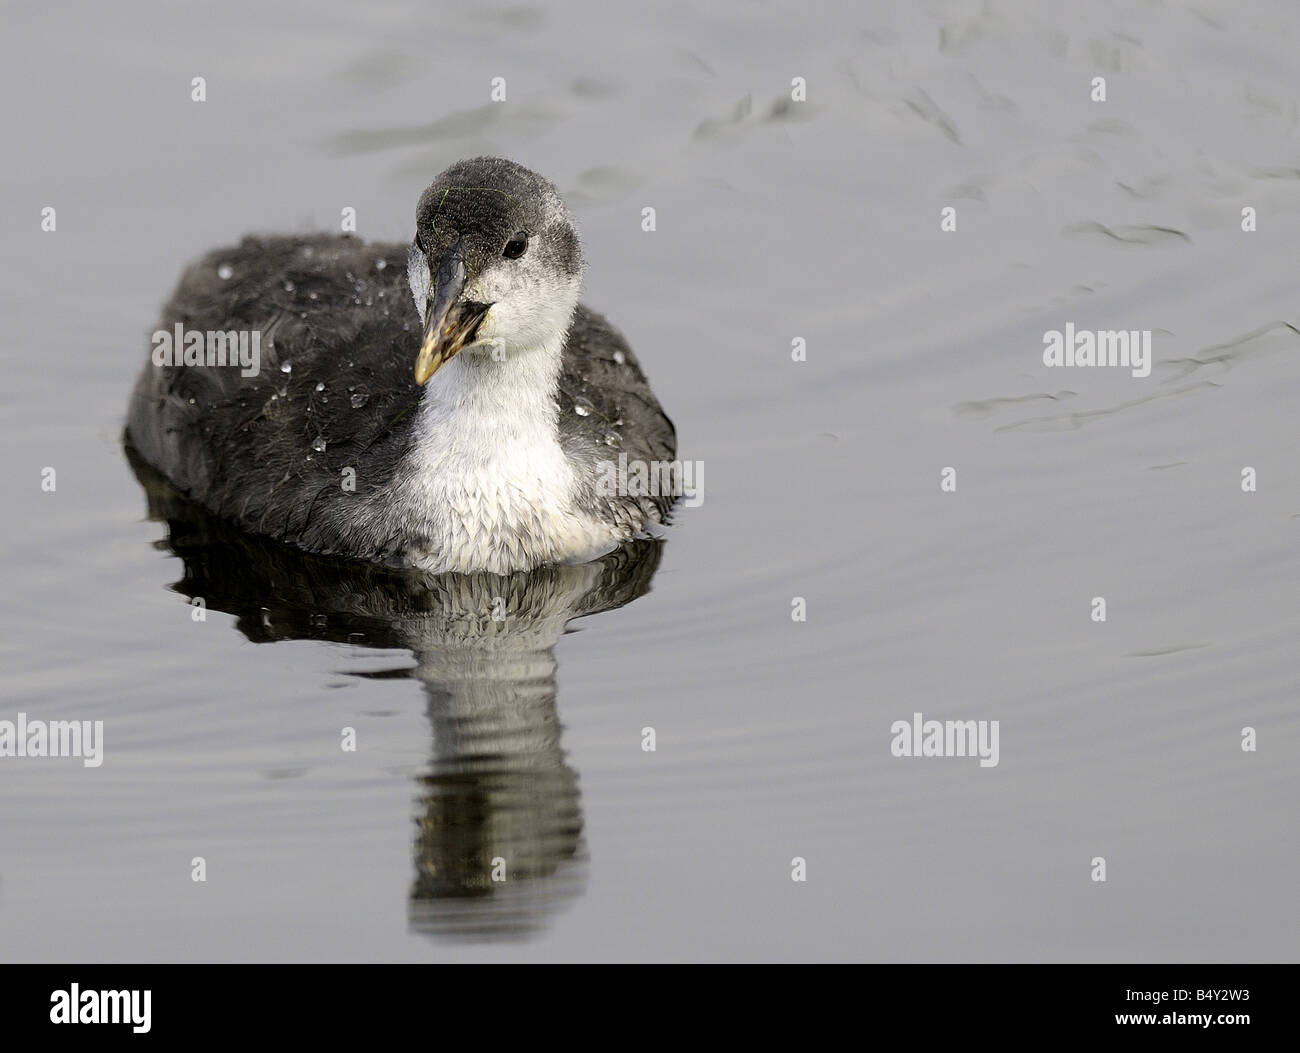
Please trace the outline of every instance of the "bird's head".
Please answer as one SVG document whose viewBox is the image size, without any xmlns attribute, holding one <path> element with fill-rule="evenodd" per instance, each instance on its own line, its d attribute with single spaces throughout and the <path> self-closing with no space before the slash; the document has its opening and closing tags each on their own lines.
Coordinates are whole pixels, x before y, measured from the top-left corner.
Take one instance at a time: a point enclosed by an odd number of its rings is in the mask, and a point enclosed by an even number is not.
<svg viewBox="0 0 1300 1053">
<path fill-rule="evenodd" d="M 422 386 L 441 366 L 462 351 L 509 357 L 512 353 L 557 344 L 567 332 L 578 300 L 583 262 L 577 233 L 571 216 L 552 184 L 528 169 L 505 159 L 484 157 L 458 162 L 444 171 L 422 195 L 416 209 L 416 234 L 409 252 L 408 279 L 423 326 L 423 335 L 415 366 L 415 381 Z"/>
</svg>

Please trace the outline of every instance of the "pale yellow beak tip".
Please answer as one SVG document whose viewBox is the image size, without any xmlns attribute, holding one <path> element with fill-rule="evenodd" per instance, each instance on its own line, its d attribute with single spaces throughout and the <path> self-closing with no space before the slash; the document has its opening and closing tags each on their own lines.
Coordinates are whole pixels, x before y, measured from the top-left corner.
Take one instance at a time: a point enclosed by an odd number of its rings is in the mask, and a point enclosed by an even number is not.
<svg viewBox="0 0 1300 1053">
<path fill-rule="evenodd" d="M 417 386 L 423 386 L 443 363 L 443 355 L 434 349 L 432 340 L 421 349 L 414 366 L 414 376 Z"/>
</svg>

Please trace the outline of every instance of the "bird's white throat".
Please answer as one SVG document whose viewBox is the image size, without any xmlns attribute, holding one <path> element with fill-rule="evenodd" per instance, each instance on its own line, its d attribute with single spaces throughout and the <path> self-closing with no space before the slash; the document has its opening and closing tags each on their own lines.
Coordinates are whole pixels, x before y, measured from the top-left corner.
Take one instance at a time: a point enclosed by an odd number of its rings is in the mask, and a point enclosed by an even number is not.
<svg viewBox="0 0 1300 1053">
<path fill-rule="evenodd" d="M 575 471 L 560 443 L 556 397 L 565 333 L 540 348 L 495 355 L 486 343 L 464 350 L 438 370 L 425 386 L 419 406 L 413 446 L 403 470 L 402 501 L 409 503 L 407 512 L 421 522 L 429 540 L 426 549 L 407 553 L 413 564 L 435 572 L 480 569 L 504 573 L 522 566 L 587 559 L 611 548 L 616 540 L 609 526 L 577 510 Z"/>
</svg>

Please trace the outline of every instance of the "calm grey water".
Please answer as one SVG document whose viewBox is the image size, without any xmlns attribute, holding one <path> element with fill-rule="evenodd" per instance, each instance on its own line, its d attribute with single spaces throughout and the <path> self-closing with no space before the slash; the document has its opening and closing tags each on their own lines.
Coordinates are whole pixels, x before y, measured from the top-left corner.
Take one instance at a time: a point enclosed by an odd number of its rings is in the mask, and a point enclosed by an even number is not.
<svg viewBox="0 0 1300 1053">
<path fill-rule="evenodd" d="M 8 5 L 3 40 L 3 414 L 2 718 L 103 720 L 105 762 L 0 757 L 0 955 L 11 960 L 1294 960 L 1297 955 L 1297 634 L 1300 630 L 1300 339 L 1296 323 L 1300 187 L 1294 5 L 1203 0 L 1194 4 L 798 4 L 487 6 L 417 4 Z M 683 456 L 705 463 L 705 503 L 682 513 L 667 538 L 605 565 L 549 571 L 510 584 L 506 623 L 481 618 L 501 582 L 445 582 L 425 590 L 280 555 L 185 518 L 137 480 L 119 445 L 125 404 L 161 305 L 185 262 L 248 231 L 333 229 L 352 206 L 362 237 L 408 239 L 417 194 L 451 160 L 486 152 L 508 155 L 555 179 L 579 217 L 590 267 L 584 299 L 623 328 L 678 427 Z M 1152 373 L 1044 366 L 1043 333 L 1065 327 L 1153 331 Z M 892 722 L 924 718 L 1000 721 L 1000 762 L 891 756 Z M 42 207 L 57 208 L 57 231 L 40 230 Z"/>
</svg>

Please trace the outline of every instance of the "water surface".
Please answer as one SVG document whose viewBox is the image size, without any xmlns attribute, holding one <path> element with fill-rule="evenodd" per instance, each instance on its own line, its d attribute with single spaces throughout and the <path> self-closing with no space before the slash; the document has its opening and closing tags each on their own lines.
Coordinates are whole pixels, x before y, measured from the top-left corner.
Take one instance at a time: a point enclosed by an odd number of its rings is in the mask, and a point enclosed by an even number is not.
<svg viewBox="0 0 1300 1053">
<path fill-rule="evenodd" d="M 1189 4 L 788 4 L 435 8 L 426 4 L 10 6 L 3 58 L 3 338 L 3 718 L 104 720 L 105 762 L 0 760 L 0 948 L 13 960 L 1294 960 L 1297 946 L 1297 635 L 1300 630 L 1300 339 L 1296 334 L 1300 190 L 1295 63 L 1300 23 L 1287 2 Z M 417 194 L 451 160 L 487 152 L 507 155 L 552 177 L 578 214 L 589 264 L 585 300 L 622 327 L 677 426 L 683 455 L 705 463 L 705 497 L 667 535 L 591 566 L 426 588 L 277 551 L 219 529 L 133 470 L 119 443 L 126 401 L 161 305 L 185 262 L 248 231 L 335 229 L 349 206 L 364 237 L 408 238 Z M 1153 331 L 1153 374 L 1045 368 L 1042 336 L 1064 326 Z M 928 717 L 1000 721 L 1000 763 L 891 757 L 891 723 Z M 509 856 L 511 881 L 490 882 L 493 858 Z M 504 622 L 483 615 L 497 595 L 509 598 Z M 1089 880 L 1093 857 L 1106 857 L 1107 883 Z M 39 230 L 45 205 L 57 207 L 57 232 Z M 208 101 L 191 102 L 192 77 L 206 77 Z M 1107 598 L 1107 622 L 1089 618 L 1092 597 Z"/>
</svg>

